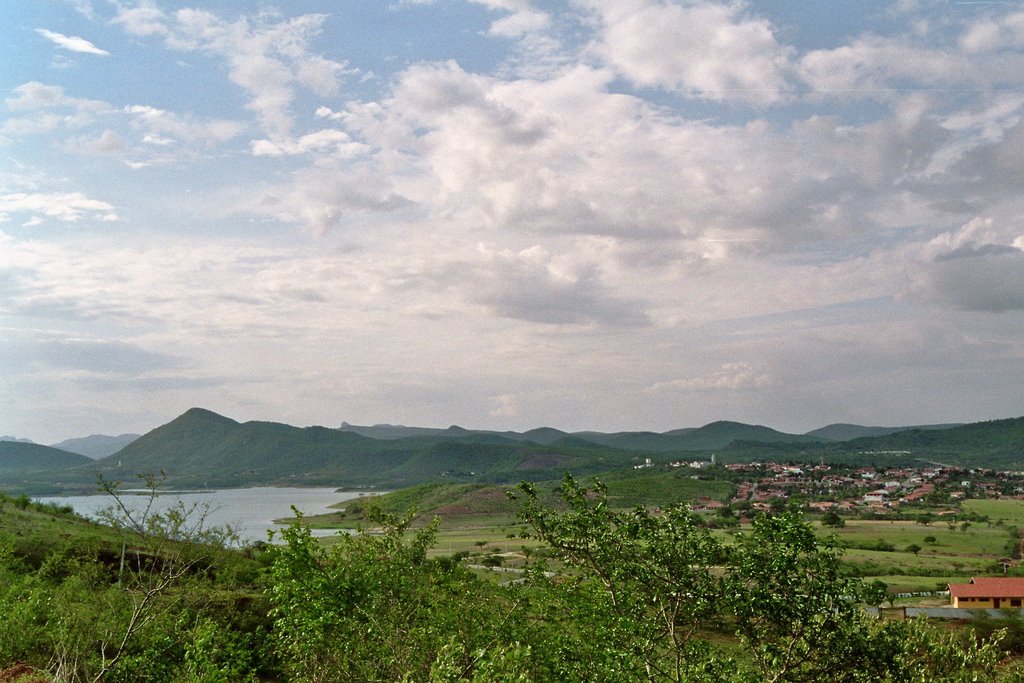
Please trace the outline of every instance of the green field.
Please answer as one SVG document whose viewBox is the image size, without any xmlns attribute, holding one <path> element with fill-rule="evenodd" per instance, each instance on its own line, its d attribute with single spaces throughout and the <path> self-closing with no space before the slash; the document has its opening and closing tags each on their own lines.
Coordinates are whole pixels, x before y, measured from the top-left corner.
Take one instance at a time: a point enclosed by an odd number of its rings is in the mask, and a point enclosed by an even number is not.
<svg viewBox="0 0 1024 683">
<path fill-rule="evenodd" d="M 962 505 L 964 510 L 980 515 L 988 516 L 991 521 L 1003 520 L 1006 524 L 1019 526 L 1024 525 L 1024 501 L 1012 499 L 975 499 L 964 501 Z"/>
</svg>

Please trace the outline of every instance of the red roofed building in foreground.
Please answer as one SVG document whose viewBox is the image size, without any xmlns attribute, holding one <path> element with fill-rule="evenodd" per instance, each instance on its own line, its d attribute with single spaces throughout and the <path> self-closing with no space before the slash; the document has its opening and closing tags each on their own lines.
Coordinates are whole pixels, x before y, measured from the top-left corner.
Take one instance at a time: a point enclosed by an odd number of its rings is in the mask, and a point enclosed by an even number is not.
<svg viewBox="0 0 1024 683">
<path fill-rule="evenodd" d="M 969 583 L 957 584 L 948 584 L 953 608 L 979 609 L 984 608 L 1019 608 L 1024 606 L 1024 578 L 994 577 L 973 577 Z"/>
</svg>

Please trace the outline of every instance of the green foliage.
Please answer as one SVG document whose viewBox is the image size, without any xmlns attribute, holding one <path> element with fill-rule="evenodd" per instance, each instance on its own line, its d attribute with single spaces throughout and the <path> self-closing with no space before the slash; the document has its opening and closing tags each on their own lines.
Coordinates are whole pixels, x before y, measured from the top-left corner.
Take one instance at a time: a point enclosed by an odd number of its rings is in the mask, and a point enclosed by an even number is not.
<svg viewBox="0 0 1024 683">
<path fill-rule="evenodd" d="M 846 523 L 843 517 L 833 510 L 828 510 L 823 514 L 821 522 L 825 526 L 836 528 L 840 528 L 844 527 Z"/>
<path fill-rule="evenodd" d="M 410 533 L 410 517 L 383 516 L 381 533 L 346 536 L 329 550 L 318 544 L 302 524 L 298 512 L 294 523 L 280 533 L 285 545 L 274 549 L 268 585 L 274 623 L 274 641 L 285 670 L 292 680 L 306 681 L 397 680 L 408 674 L 414 680 L 426 680 L 439 653 L 453 636 L 471 652 L 501 634 L 500 625 L 514 618 L 514 608 L 499 621 L 499 602 L 482 597 L 485 586 L 455 562 L 427 561 L 426 552 L 435 539 L 436 524 Z M 460 662 L 466 671 L 472 669 L 472 660 Z"/>
<path fill-rule="evenodd" d="M 910 682 L 956 683 L 1022 679 L 999 659 L 1022 650 L 1020 619 L 978 625 L 977 634 L 936 630 L 922 622 L 888 622 L 867 618 L 861 605 L 890 601 L 889 587 L 880 580 L 865 584 L 849 575 L 835 540 L 816 538 L 813 528 L 794 512 L 757 516 L 753 526 L 726 542 L 686 508 L 616 510 L 603 484 L 585 488 L 566 476 L 555 499 L 528 484 L 519 488 L 518 504 L 536 547 L 521 575 L 506 567 L 496 581 L 478 579 L 457 556 L 430 559 L 438 522 L 414 529 L 412 516 L 378 513 L 373 531 L 340 536 L 332 547 L 320 544 L 298 518 L 278 536 L 283 545 L 233 552 L 223 548 L 224 530 L 206 529 L 203 511 L 181 508 L 152 517 L 152 510 L 118 507 L 111 520 L 122 539 L 113 554 L 108 543 L 51 543 L 36 556 L 26 555 L 16 533 L 0 531 L 0 666 L 20 659 L 48 672 L 54 681 L 395 681 L 445 683 L 560 681 L 715 683 Z M 23 511 L 11 504 L 1 511 L 3 521 L 50 517 L 29 505 Z M 69 516 L 57 520 L 68 528 L 78 528 L 83 521 Z M 835 535 L 854 534 L 855 521 Z M 935 535 L 966 536 L 940 528 Z M 991 531 L 1005 541 L 1005 529 Z"/>
<path fill-rule="evenodd" d="M 561 608 L 572 615 L 574 603 L 585 595 L 604 617 L 581 626 L 590 637 L 597 636 L 604 648 L 620 648 L 610 663 L 653 672 L 670 680 L 686 680 L 693 665 L 702 666 L 705 648 L 694 639 L 698 628 L 714 623 L 720 616 L 721 588 L 711 569 L 725 557 L 719 542 L 683 507 L 671 507 L 656 517 L 639 508 L 623 514 L 608 506 L 606 487 L 597 483 L 593 496 L 567 476 L 562 486 L 562 496 L 569 509 L 559 513 L 541 503 L 533 486 L 520 486 L 524 497 L 523 518 L 531 525 L 537 537 L 556 550 L 566 565 L 578 572 L 576 585 L 561 595 Z"/>
</svg>

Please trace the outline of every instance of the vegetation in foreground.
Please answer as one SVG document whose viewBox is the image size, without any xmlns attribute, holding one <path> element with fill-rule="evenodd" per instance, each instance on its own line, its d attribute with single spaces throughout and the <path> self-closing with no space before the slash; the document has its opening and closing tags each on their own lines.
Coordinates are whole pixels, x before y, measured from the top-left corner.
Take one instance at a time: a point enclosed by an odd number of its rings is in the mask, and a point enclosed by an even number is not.
<svg viewBox="0 0 1024 683">
<path fill-rule="evenodd" d="M 19 550 L 11 513 L 81 524 L 66 511 L 4 499 L 0 514 L 0 663 L 26 662 L 51 681 L 350 681 L 354 680 L 421 681 L 987 681 L 1022 680 L 1000 644 L 1020 641 L 988 623 L 982 640 L 969 630 L 936 630 L 921 622 L 879 622 L 867 618 L 860 605 L 885 598 L 877 589 L 843 573 L 839 550 L 793 513 L 760 516 L 729 545 L 682 506 L 660 512 L 613 510 L 602 485 L 588 491 L 567 477 L 555 502 L 526 484 L 519 489 L 519 512 L 537 548 L 526 567 L 504 584 L 482 580 L 456 555 L 430 558 L 438 524 L 411 528 L 412 517 L 381 513 L 377 532 L 346 535 L 330 547 L 318 543 L 298 519 L 280 535 L 284 545 L 226 552 L 224 530 L 205 528 L 203 510 L 179 509 L 160 514 L 114 507 L 109 522 L 94 543 L 57 542 L 33 557 Z"/>
</svg>

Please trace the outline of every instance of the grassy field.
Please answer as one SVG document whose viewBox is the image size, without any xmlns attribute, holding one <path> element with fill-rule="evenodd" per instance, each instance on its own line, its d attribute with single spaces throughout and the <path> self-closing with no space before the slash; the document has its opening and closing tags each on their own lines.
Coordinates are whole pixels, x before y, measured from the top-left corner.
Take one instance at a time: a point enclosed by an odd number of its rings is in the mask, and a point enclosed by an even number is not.
<svg viewBox="0 0 1024 683">
<path fill-rule="evenodd" d="M 1024 529 L 1024 500 L 970 500 L 964 502 L 962 512 L 988 516 L 989 521 L 964 523 L 942 518 L 926 524 L 908 520 L 869 520 L 847 519 L 844 527 L 834 528 L 813 523 L 820 538 L 832 537 L 843 550 L 844 561 L 854 575 L 885 582 L 893 593 L 932 591 L 951 582 L 968 580 L 970 576 L 1003 573 L 998 560 L 1011 555 L 1015 528 L 1018 524 Z M 439 537 L 431 555 L 471 554 L 476 562 L 488 557 L 505 567 L 519 565 L 537 546 L 535 541 L 522 539 L 523 525 L 516 517 L 516 503 L 506 496 L 507 487 L 480 485 L 444 485 L 432 484 L 405 489 L 368 500 L 344 502 L 345 511 L 306 519 L 311 526 L 323 528 L 353 528 L 366 524 L 363 507 L 371 504 L 396 514 L 415 508 L 422 515 L 416 524 L 426 524 L 435 516 L 440 519 Z M 610 502 L 623 510 L 641 503 L 653 507 L 675 501 L 695 501 L 703 498 L 726 499 L 733 488 L 728 482 L 695 480 L 689 471 L 658 472 L 641 470 L 606 480 Z M 538 489 L 556 501 L 557 481 L 538 484 Z M 732 534 L 740 530 L 714 531 L 723 543 L 732 543 Z M 945 603 L 945 598 L 931 598 L 937 604 Z"/>
<path fill-rule="evenodd" d="M 1003 520 L 1007 525 L 1024 526 L 1024 501 L 1012 499 L 975 499 L 964 501 L 962 505 L 964 510 L 975 514 L 988 516 L 991 521 Z"/>
</svg>

